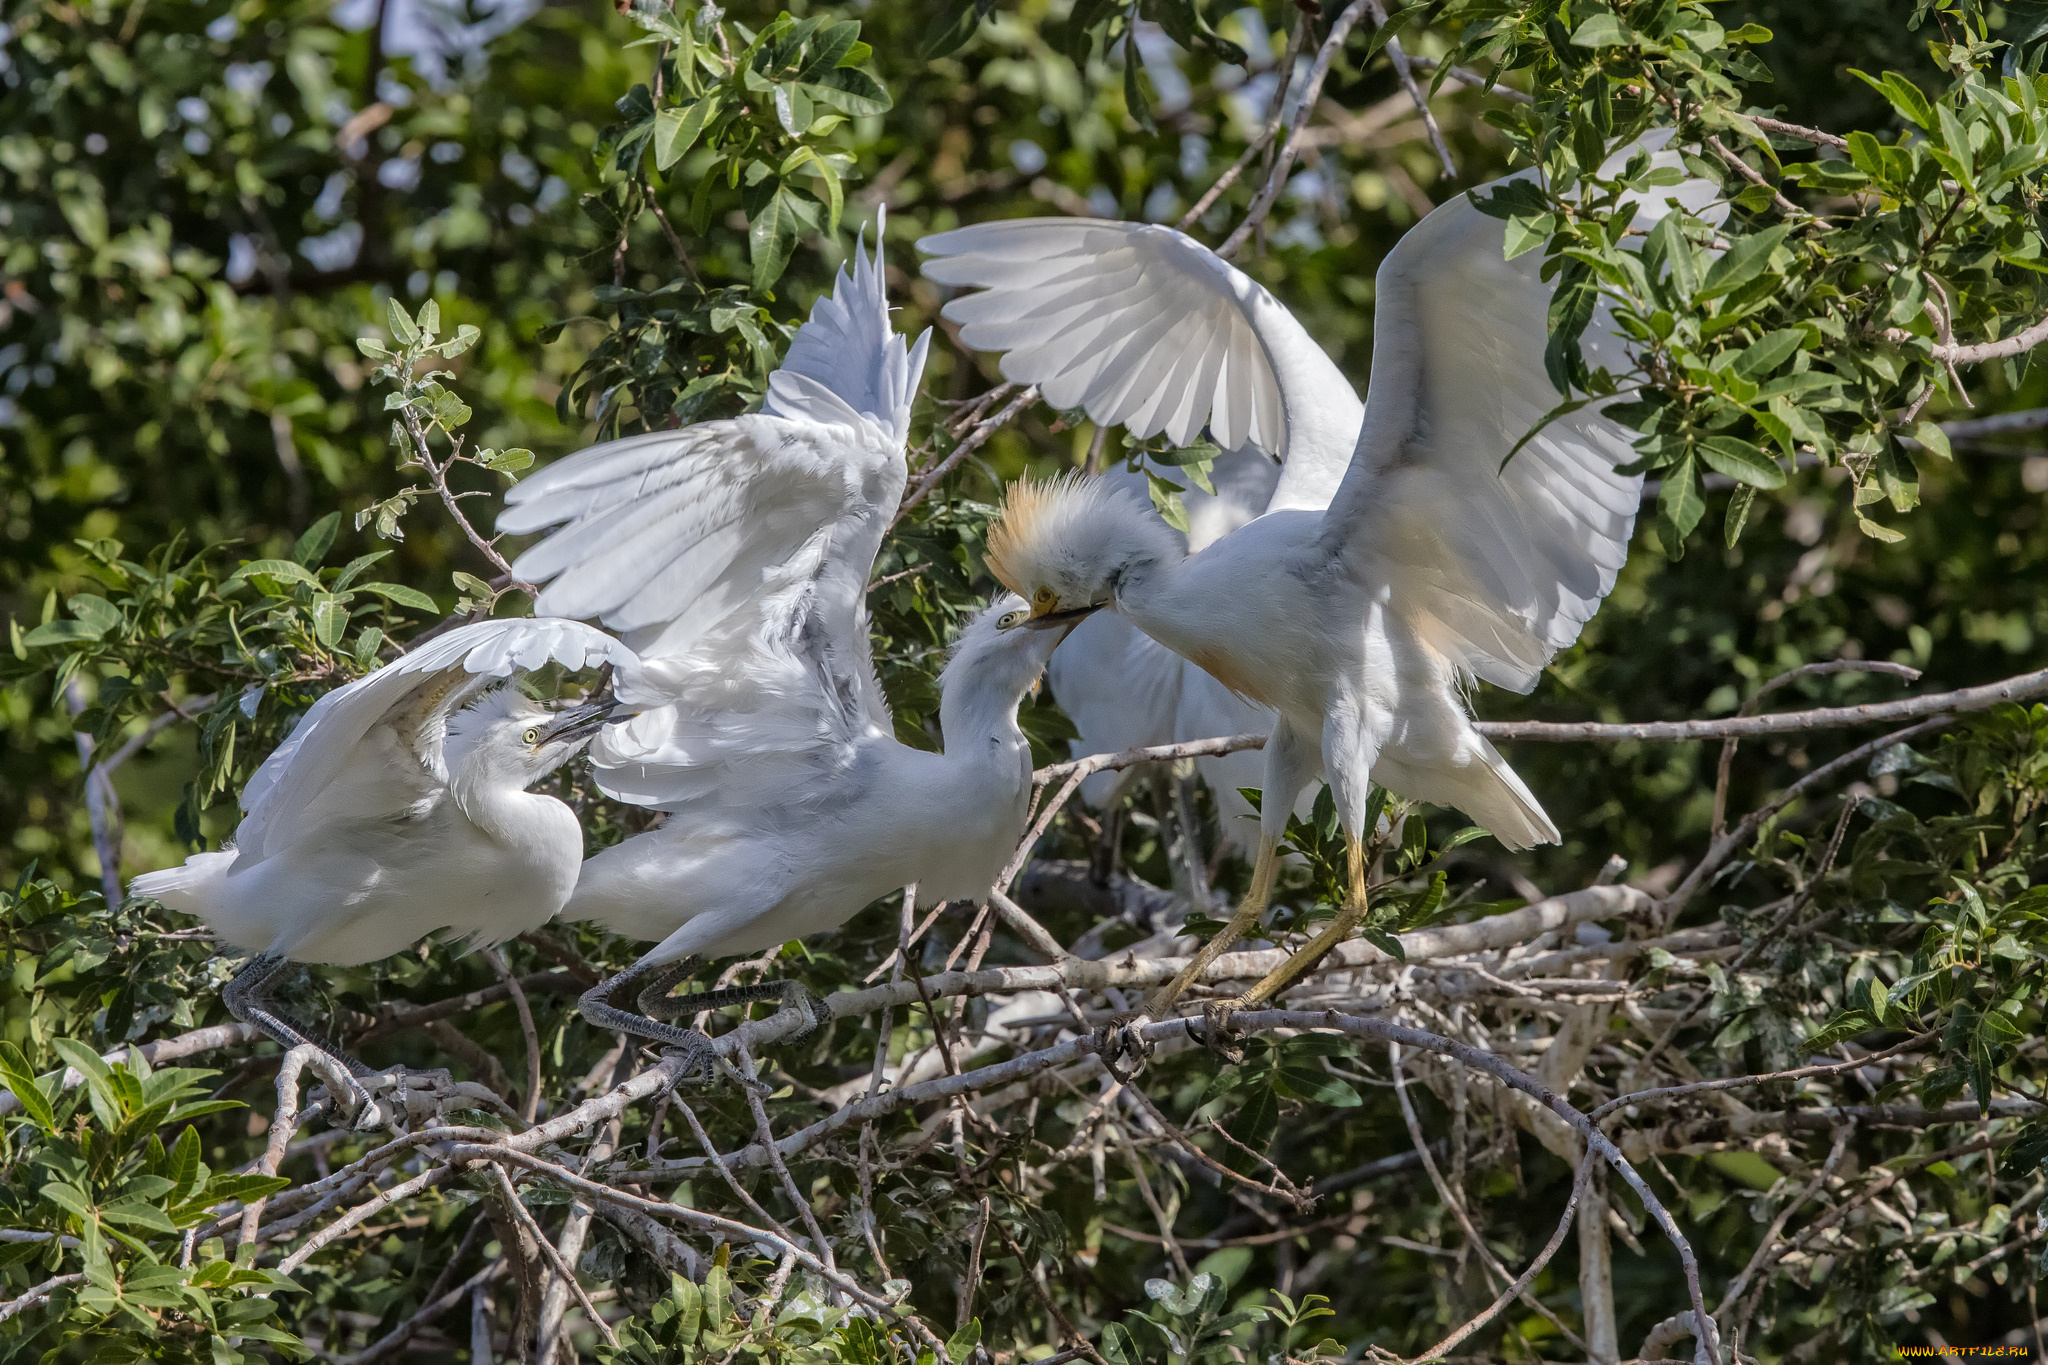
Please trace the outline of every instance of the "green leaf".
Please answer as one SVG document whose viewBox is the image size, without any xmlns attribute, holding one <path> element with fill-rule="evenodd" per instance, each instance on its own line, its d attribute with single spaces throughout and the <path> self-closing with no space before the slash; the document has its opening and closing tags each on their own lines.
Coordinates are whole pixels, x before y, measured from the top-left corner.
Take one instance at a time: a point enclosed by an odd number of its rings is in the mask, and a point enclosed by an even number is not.
<svg viewBox="0 0 2048 1365">
<path fill-rule="evenodd" d="M 840 67 L 824 74 L 816 81 L 806 83 L 809 95 L 815 100 L 850 116 L 861 117 L 881 114 L 893 107 L 893 100 L 886 88 L 874 77 L 863 70 L 853 67 Z"/>
<path fill-rule="evenodd" d="M 441 356 L 445 359 L 454 359 L 473 347 L 482 336 L 481 330 L 472 324 L 461 324 L 453 338 L 445 342 L 438 348 Z"/>
<path fill-rule="evenodd" d="M 20 1049 L 12 1042 L 0 1042 L 0 1082 L 14 1095 L 29 1119 L 46 1132 L 55 1131 L 53 1110 Z"/>
<path fill-rule="evenodd" d="M 260 559 L 245 563 L 222 584 L 222 590 L 255 576 L 262 575 L 287 583 L 305 584 L 317 589 L 322 586 L 320 579 L 306 568 L 292 560 L 274 559 Z"/>
<path fill-rule="evenodd" d="M 457 590 L 466 596 L 485 602 L 494 601 L 498 595 L 488 582 L 474 575 L 461 571 L 454 571 L 451 576 Z"/>
<path fill-rule="evenodd" d="M 437 612 L 439 608 L 433 599 L 423 592 L 405 585 L 379 582 L 362 584 L 359 591 L 373 593 L 400 605 L 430 612 Z"/>
<path fill-rule="evenodd" d="M 66 1182 L 53 1182 L 43 1186 L 39 1192 L 41 1198 L 88 1224 L 94 1222 L 94 1211 L 92 1203 L 84 1191 Z"/>
<path fill-rule="evenodd" d="M 980 1342 L 981 1336 L 981 1324 L 978 1318 L 974 1318 L 952 1335 L 945 1343 L 945 1353 L 948 1360 L 958 1365 L 966 1360 Z"/>
<path fill-rule="evenodd" d="M 657 169 L 665 172 L 685 155 L 696 142 L 709 118 L 717 112 L 722 99 L 720 92 L 714 91 L 681 108 L 663 109 L 657 113 L 653 142 Z"/>
<path fill-rule="evenodd" d="M 1756 490 L 1753 486 L 1744 483 L 1733 491 L 1724 516 L 1724 543 L 1732 549 L 1740 538 L 1753 504 Z"/>
<path fill-rule="evenodd" d="M 337 593 L 345 592 L 359 575 L 393 552 L 386 550 L 372 552 L 355 558 L 343 567 L 331 585 L 331 590 Z"/>
<path fill-rule="evenodd" d="M 318 519 L 296 540 L 292 556 L 297 563 L 310 569 L 318 566 L 330 550 L 336 537 L 341 517 L 340 511 L 334 511 Z"/>
<path fill-rule="evenodd" d="M 1682 557 L 1685 541 L 1704 514 L 1705 503 L 1697 485 L 1697 470 L 1693 456 L 1689 454 L 1665 471 L 1658 497 L 1658 535 L 1668 559 L 1676 560 Z"/>
<path fill-rule="evenodd" d="M 81 622 L 65 619 L 50 622 L 36 627 L 22 635 L 21 642 L 24 648 L 31 648 L 67 644 L 84 641 L 97 641 L 101 634 Z"/>
<path fill-rule="evenodd" d="M 1741 484 L 1769 491 L 1784 486 L 1786 477 L 1782 467 L 1754 444 L 1730 436 L 1710 435 L 1700 439 L 1697 446 L 1700 456 L 1709 467 Z"/>
<path fill-rule="evenodd" d="M 802 225 L 792 197 L 786 189 L 778 187 L 751 219 L 748 233 L 752 270 L 751 285 L 757 291 L 766 291 L 774 285 L 786 268 Z"/>
<path fill-rule="evenodd" d="M 89 1080 L 94 1080 L 104 1083 L 112 1079 L 113 1073 L 108 1064 L 86 1044 L 76 1039 L 64 1037 L 58 1037 L 51 1040 L 51 1045 L 65 1060 L 70 1068 Z"/>
<path fill-rule="evenodd" d="M 531 467 L 535 458 L 532 451 L 524 448 L 510 448 L 502 451 L 488 450 L 480 452 L 477 458 L 484 467 L 495 472 L 512 475 Z"/>
<path fill-rule="evenodd" d="M 1312 1067 L 1283 1065 L 1275 1072 L 1273 1084 L 1276 1091 L 1286 1097 L 1337 1107 L 1358 1107 L 1363 1103 L 1355 1088 L 1343 1079 Z"/>
<path fill-rule="evenodd" d="M 168 1234 L 176 1234 L 179 1228 L 164 1211 L 140 1199 L 122 1199 L 100 1208 L 100 1216 L 107 1222 L 137 1227 Z"/>
<path fill-rule="evenodd" d="M 1170 526 L 1185 535 L 1190 531 L 1191 523 L 1180 495 L 1184 487 L 1159 476 L 1148 469 L 1146 475 L 1150 500 L 1162 519 Z"/>
<path fill-rule="evenodd" d="M 394 297 L 388 300 L 387 313 L 389 326 L 393 336 L 404 346 L 414 345 L 419 339 L 419 330 L 402 304 Z"/>
<path fill-rule="evenodd" d="M 964 46 L 976 33 L 981 22 L 994 9 L 994 0 L 950 0 L 942 15 L 927 28 L 925 37 L 919 49 L 919 56 L 926 60 L 946 56 Z"/>
<path fill-rule="evenodd" d="M 1920 419 L 1910 430 L 1911 437 L 1925 449 L 1945 460 L 1953 460 L 1949 438 L 1939 424 L 1927 419 Z"/>
<path fill-rule="evenodd" d="M 1545 244 L 1558 227 L 1555 214 L 1545 213 L 1534 217 L 1517 216 L 1508 220 L 1504 240 L 1504 258 L 1512 260 Z"/>
<path fill-rule="evenodd" d="M 1788 328 L 1768 333 L 1738 354 L 1731 367 L 1741 377 L 1760 382 L 1799 350 L 1806 336 L 1804 329 Z"/>
<path fill-rule="evenodd" d="M 1709 269 L 1698 293 L 1700 299 L 1710 299 L 1723 296 L 1761 276 L 1768 267 L 1771 255 L 1791 230 L 1791 224 L 1778 224 L 1737 240 Z"/>
<path fill-rule="evenodd" d="M 211 1204 L 234 1200 L 247 1202 L 287 1187 L 292 1183 L 289 1178 L 264 1176 L 246 1173 L 223 1173 L 214 1176 L 209 1183 L 205 1197 Z"/>
<path fill-rule="evenodd" d="M 312 610 L 315 638 L 323 647 L 331 649 L 337 644 L 346 628 L 349 617 L 348 608 L 335 595 L 323 593 L 316 596 Z"/>
<path fill-rule="evenodd" d="M 1632 41 L 1632 34 L 1619 18 L 1611 14 L 1595 14 L 1585 19 L 1570 35 L 1571 45 L 1585 47 L 1603 47 L 1626 46 Z"/>
<path fill-rule="evenodd" d="M 440 320 L 438 302 L 430 298 L 421 305 L 417 317 L 418 327 L 422 333 L 430 335 L 439 332 Z"/>
</svg>

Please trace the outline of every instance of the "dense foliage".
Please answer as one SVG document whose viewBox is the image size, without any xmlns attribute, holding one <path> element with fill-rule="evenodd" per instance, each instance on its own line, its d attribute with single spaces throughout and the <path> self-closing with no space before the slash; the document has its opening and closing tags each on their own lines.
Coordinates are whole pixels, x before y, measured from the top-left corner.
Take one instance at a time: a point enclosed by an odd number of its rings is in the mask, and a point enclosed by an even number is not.
<svg viewBox="0 0 2048 1365">
<path fill-rule="evenodd" d="M 859 230 L 886 236 L 902 330 L 938 321 L 910 243 L 924 232 L 1026 212 L 1181 220 L 1279 294 L 1363 387 L 1376 262 L 1428 207 L 1534 160 L 1547 174 L 1492 196 L 1514 251 L 1542 251 L 1558 285 L 1550 358 L 1563 405 L 1622 391 L 1656 495 L 1616 594 L 1529 700 L 1481 690 L 1481 715 L 1617 721 L 1725 717 L 1806 663 L 1769 708 L 1895 700 L 1902 665 L 1936 693 L 2038 666 L 2048 455 L 2033 453 L 2031 345 L 2044 310 L 2042 21 L 2027 5 L 1826 3 L 1470 0 L 1404 8 L 974 0 L 907 5 L 509 6 L 455 14 L 413 3 L 0 4 L 0 606 L 6 610 L 0 1020 L 0 1359 L 516 1358 L 534 1332 L 565 1360 L 1092 1360 L 1145 1365 L 1426 1350 L 1488 1305 L 1576 1206 L 1577 1236 L 1453 1356 L 1518 1360 L 1687 1355 L 1682 1260 L 1638 1193 L 1584 1165 L 1584 1140 L 1547 1110 L 1454 1059 L 1294 1023 L 1256 1027 L 1230 1051 L 1166 1045 L 1132 1087 L 1075 1055 L 946 1101 L 916 1087 L 1073 1045 L 1058 991 L 948 986 L 838 1023 L 802 1054 L 768 1052 L 774 1095 L 684 1091 L 545 1146 L 532 1166 L 437 1167 L 426 1143 L 309 1127 L 266 1164 L 277 1050 L 223 1024 L 224 963 L 193 921 L 120 896 L 121 879 L 227 835 L 239 785 L 312 700 L 453 615 L 524 612 L 488 511 L 508 479 L 594 438 L 743 411 Z M 1600 1119 L 1696 1252 L 1722 1344 L 1766 1360 L 1862 1359 L 1898 1344 L 2035 1344 L 2044 1224 L 2042 800 L 2048 799 L 2048 711 L 2023 703 L 1910 732 L 1790 730 L 1740 746 L 1637 740 L 1514 748 L 1567 842 L 1512 859 L 1443 810 L 1406 811 L 1366 935 L 1387 957 L 1304 985 L 1295 1003 L 1399 1021 L 1500 1056 L 1587 1111 L 1652 1088 L 1888 1055 L 1804 1077 L 1627 1103 Z M 575 994 L 635 948 L 561 924 L 488 957 L 434 945 L 364 968 L 306 970 L 293 1001 L 375 1065 L 446 1066 L 541 1118 L 572 1112 L 647 1064 L 575 1018 Z M 1075 414 L 1014 405 L 988 365 L 937 345 L 914 435 L 913 496 L 875 571 L 876 651 L 902 738 L 933 745 L 936 669 L 955 624 L 992 590 L 977 551 L 994 492 L 1013 475 L 1140 453 Z M 1202 883 L 1242 890 L 1207 800 L 1160 771 L 1131 785 L 1119 814 L 1068 807 L 1017 894 L 1060 942 L 1163 957 Z M 1007 929 L 954 906 L 913 944 L 893 902 L 774 961 L 818 991 L 1040 960 Z M 1614 197 L 1644 166 L 1600 167 L 1615 139 L 1666 126 L 1733 208 L 1632 238 Z M 1596 881 L 1613 855 L 1637 890 L 1508 954 L 1438 938 Z M 1316 924 L 1337 867 L 1327 805 L 1300 825 L 1276 934 Z M 895 1102 L 804 1141 L 778 1171 L 755 1138 L 803 1132 L 868 1095 L 880 1052 Z M 1638 342 L 1628 372 L 1588 366 L 1576 339 L 1599 304 Z M 598 846 L 643 822 L 569 771 L 559 781 Z M 1201 450 L 1148 452 L 1162 506 L 1201 474 Z M 537 1237 L 578 1265 L 615 1344 L 577 1307 Z M 1049 696 L 1025 708 L 1049 762 L 1069 732 Z M 1334 25 L 1349 29 L 1306 118 L 1295 107 Z M 667 1209 L 604 1205 L 578 1173 Z M 1127 1001 L 1092 984 L 1070 996 L 1099 1017 Z M 521 1124 L 465 1112 L 468 1134 Z M 424 1182 L 385 1207 L 372 1186 Z"/>
</svg>

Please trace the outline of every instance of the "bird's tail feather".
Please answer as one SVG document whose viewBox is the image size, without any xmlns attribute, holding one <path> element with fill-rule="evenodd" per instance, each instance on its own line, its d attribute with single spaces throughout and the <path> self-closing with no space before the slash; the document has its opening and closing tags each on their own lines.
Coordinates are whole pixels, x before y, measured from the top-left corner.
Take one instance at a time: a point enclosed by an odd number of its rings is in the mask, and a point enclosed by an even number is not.
<svg viewBox="0 0 2048 1365">
<path fill-rule="evenodd" d="M 1454 807 L 1493 835 L 1506 848 L 1517 851 L 1541 844 L 1560 842 L 1560 833 L 1535 796 L 1489 741 L 1474 735 L 1473 760 L 1456 766 L 1438 762 L 1406 771 L 1396 755 L 1383 752 L 1375 774 L 1392 790 L 1433 804 Z"/>
<path fill-rule="evenodd" d="M 156 900 L 168 908 L 188 913 L 203 913 L 208 910 L 237 855 L 233 850 L 195 853 L 181 865 L 137 876 L 130 884 L 131 894 Z"/>
<path fill-rule="evenodd" d="M 770 379 L 770 394 L 763 410 L 786 417 L 812 415 L 834 420 L 834 414 L 809 412 L 814 400 L 792 376 L 818 383 L 851 408 L 891 427 L 899 441 L 906 436 L 911 408 L 925 362 L 930 335 L 929 328 L 911 347 L 890 325 L 882 234 L 887 221 L 885 211 L 877 220 L 877 244 L 871 257 L 859 241 L 849 267 L 842 265 L 831 296 L 819 300 L 791 343 L 780 368 Z"/>
</svg>

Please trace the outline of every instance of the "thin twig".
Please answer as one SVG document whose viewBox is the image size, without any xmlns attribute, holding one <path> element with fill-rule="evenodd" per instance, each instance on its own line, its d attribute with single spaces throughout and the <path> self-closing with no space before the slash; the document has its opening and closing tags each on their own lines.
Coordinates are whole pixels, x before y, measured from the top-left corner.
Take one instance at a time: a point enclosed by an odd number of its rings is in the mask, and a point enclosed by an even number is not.
<svg viewBox="0 0 2048 1365">
<path fill-rule="evenodd" d="M 1399 79 L 1422 120 L 1432 147 L 1438 155 L 1446 177 L 1456 179 L 1458 172 L 1428 99 L 1415 80 L 1410 59 L 1398 37 L 1388 37 L 1385 49 L 1395 68 Z M 1384 28 L 1389 21 L 1381 0 L 1368 0 L 1376 27 Z"/>
<path fill-rule="evenodd" d="M 290 1140 L 295 1134 L 299 1117 L 299 1082 L 305 1066 L 324 1055 L 313 1044 L 299 1044 L 287 1052 L 281 1062 L 275 1088 L 277 1101 L 264 1153 L 257 1163 L 256 1174 L 274 1178 Z M 254 1241 L 265 1204 L 263 1196 L 250 1201 L 243 1209 L 240 1238 L 244 1242 Z"/>
<path fill-rule="evenodd" d="M 495 1162 L 489 1162 L 487 1168 L 496 1181 L 509 1210 L 535 1241 L 556 1275 L 572 1291 L 586 1315 L 602 1334 L 607 1344 L 616 1349 L 620 1343 L 609 1324 L 599 1313 L 560 1250 L 548 1238 L 518 1196 L 517 1192 L 503 1166 Z"/>
<path fill-rule="evenodd" d="M 72 1273 L 53 1277 L 35 1286 L 19 1297 L 0 1305 L 0 1324 L 20 1313 L 45 1301 L 56 1291 L 83 1281 L 86 1277 L 81 1273 Z"/>
<path fill-rule="evenodd" d="M 1513 1286 L 1519 1282 L 1496 1257 L 1470 1219 L 1459 1194 L 1452 1190 L 1437 1166 L 1408 1093 L 1399 1042 L 1389 1040 L 1388 1049 L 1393 1087 L 1412 1142 L 1440 1199 L 1464 1233 L 1468 1247 L 1503 1285 Z M 1523 1302 L 1545 1319 L 1581 1351 L 1588 1350 L 1584 1341 L 1568 1329 L 1526 1286 L 1518 1293 Z M 1582 1180 L 1589 1178 L 1595 1155 L 1589 1146 L 1586 1157 L 1580 1161 L 1580 1176 L 1575 1181 L 1572 1198 L 1574 1206 L 1583 1189 Z M 1556 1240 L 1561 1243 L 1564 1227 L 1561 1223 Z M 1487 1314 L 1498 1311 L 1498 1305 Z"/>
<path fill-rule="evenodd" d="M 527 1061 L 527 1081 L 519 1115 L 525 1123 L 532 1124 L 536 1119 L 541 1096 L 542 1070 L 541 1045 L 530 1003 L 517 977 L 513 974 L 501 949 L 494 947 L 483 950 L 483 955 L 506 989 L 513 1003 L 520 1022 L 525 1041 Z"/>
<path fill-rule="evenodd" d="M 1419 1361 L 1436 1360 L 1446 1355 L 1496 1317 L 1509 1302 L 1518 1297 L 1529 1298 L 1528 1290 L 1534 1279 L 1557 1253 L 1573 1223 L 1581 1200 L 1599 1163 L 1590 1151 L 1580 1162 L 1564 1211 L 1550 1240 L 1519 1276 L 1503 1288 L 1490 1305 L 1415 1359 Z"/>
<path fill-rule="evenodd" d="M 1232 259 L 1264 221 L 1284 186 L 1300 149 L 1301 141 L 1332 63 L 1351 31 L 1378 0 L 1352 0 L 1335 20 L 1312 65 L 1302 93 L 1296 103 L 1293 124 L 1264 183 L 1254 197 L 1245 218 L 1215 253 L 1223 259 Z"/>
<path fill-rule="evenodd" d="M 985 419 L 932 469 L 904 497 L 891 521 L 891 529 L 905 518 L 912 509 L 926 498 L 939 482 L 968 456 L 985 444 L 996 431 L 1039 399 L 1038 385 L 1028 385 L 994 416 Z"/>
<path fill-rule="evenodd" d="M 1272 141 L 1284 123 L 1285 95 L 1299 56 L 1305 49 L 1312 25 L 1306 12 L 1298 15 L 1285 53 L 1278 67 L 1278 82 L 1266 121 L 1236 159 L 1180 219 L 1176 225 L 1182 232 L 1194 225 L 1237 180 L 1251 163 Z"/>
</svg>

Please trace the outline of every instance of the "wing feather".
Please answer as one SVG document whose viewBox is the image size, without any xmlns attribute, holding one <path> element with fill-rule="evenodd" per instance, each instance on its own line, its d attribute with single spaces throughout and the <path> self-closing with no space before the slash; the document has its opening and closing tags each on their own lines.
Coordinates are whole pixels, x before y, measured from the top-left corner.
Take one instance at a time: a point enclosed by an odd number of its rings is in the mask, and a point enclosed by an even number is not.
<svg viewBox="0 0 2048 1365">
<path fill-rule="evenodd" d="M 1366 413 L 1352 462 L 1323 522 L 1323 543 L 1352 562 L 1363 582 L 1392 584 L 1392 598 L 1463 672 L 1515 690 L 1528 691 L 1553 653 L 1571 644 L 1610 590 L 1626 554 L 1641 496 L 1641 476 L 1615 472 L 1633 457 L 1631 435 L 1593 405 L 1550 423 L 1501 468 L 1511 449 L 1560 399 L 1543 366 L 1551 292 L 1534 253 L 1503 260 L 1502 228 L 1462 196 L 1438 208 L 1406 235 L 1384 261 L 1377 277 L 1374 358 Z M 1659 216 L 1674 198 L 1695 210 L 1708 207 L 1694 181 L 1638 207 L 1644 218 Z M 1607 358 L 1619 351 L 1602 312 L 1588 332 L 1588 350 Z M 1676 166 L 1675 154 L 1652 148 L 1658 157 Z"/>
<path fill-rule="evenodd" d="M 1348 465 L 1360 409 L 1340 371 L 1268 292 L 1183 233 L 1161 226 L 1074 219 L 1028 219 L 978 225 L 924 238 L 925 274 L 935 282 L 981 290 L 949 301 L 944 310 L 970 348 L 1004 352 L 1000 371 L 1012 381 L 1035 383 L 1056 407 L 1081 407 L 1098 424 L 1126 426 L 1141 439 L 1163 431 L 1178 444 L 1189 444 L 1206 423 L 1214 440 L 1228 450 L 1251 444 L 1289 465 L 1275 505 L 1324 505 Z"/>
<path fill-rule="evenodd" d="M 321 696 L 246 784 L 240 798 L 245 815 L 236 833 L 236 847 L 246 861 L 255 862 L 306 834 L 302 819 L 318 797 L 343 775 L 371 730 L 388 725 L 398 731 L 395 751 L 410 755 L 419 765 L 415 772 L 395 775 L 403 781 L 438 784 L 447 781 L 439 750 L 447 715 L 492 681 L 556 662 L 573 671 L 610 661 L 629 674 L 636 662 L 632 653 L 607 634 L 572 620 L 529 618 L 481 621 L 449 631 L 371 673 Z"/>
<path fill-rule="evenodd" d="M 930 333 L 910 346 L 890 327 L 881 253 L 858 250 L 798 331 L 758 413 L 587 449 L 514 486 L 499 528 L 519 532 L 555 529 L 515 561 L 515 574 L 545 585 L 536 610 L 597 618 L 623 633 L 645 665 L 619 696 L 641 713 L 609 730 L 592 746 L 603 788 L 626 799 L 671 810 L 722 784 L 757 782 L 830 759 L 863 734 L 892 725 L 867 645 L 866 584 L 883 533 L 905 490 L 904 443 Z"/>
</svg>

